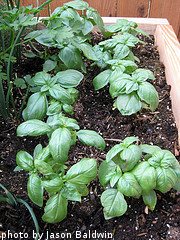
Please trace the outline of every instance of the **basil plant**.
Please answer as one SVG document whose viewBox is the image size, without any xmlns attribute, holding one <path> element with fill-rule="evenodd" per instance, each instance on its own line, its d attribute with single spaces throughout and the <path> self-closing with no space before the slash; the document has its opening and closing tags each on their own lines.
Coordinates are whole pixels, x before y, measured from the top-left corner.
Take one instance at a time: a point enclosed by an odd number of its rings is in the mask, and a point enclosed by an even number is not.
<svg viewBox="0 0 180 240">
<path fill-rule="evenodd" d="M 180 165 L 173 154 L 167 150 L 163 150 L 157 146 L 145 144 L 138 145 L 133 143 L 140 141 L 135 137 L 126 137 L 123 142 L 112 147 L 106 156 L 106 160 L 100 164 L 98 175 L 101 185 L 106 189 L 101 196 L 101 203 L 104 208 L 104 215 L 105 219 L 109 219 L 115 217 L 123 215 L 127 210 L 127 203 L 125 197 L 133 197 L 138 199 L 141 195 L 145 204 L 150 210 L 154 210 L 157 200 L 155 189 L 165 194 L 172 188 L 180 191 Z"/>
<path fill-rule="evenodd" d="M 44 149 L 39 143 L 36 147 L 32 157 L 27 151 L 21 151 L 17 153 L 16 160 L 18 166 L 15 170 L 20 170 L 22 169 L 29 172 L 29 177 L 27 185 L 28 195 L 31 200 L 36 204 L 41 207 L 43 206 L 43 199 L 44 191 L 45 189 L 50 197 L 46 204 L 42 218 L 45 222 L 53 223 L 62 221 L 67 216 L 67 210 L 68 200 L 75 201 L 81 201 L 81 196 L 85 196 L 88 195 L 88 190 L 86 185 L 96 177 L 97 173 L 97 164 L 95 159 L 91 158 L 84 158 L 67 170 L 65 163 L 68 159 L 68 154 L 71 146 L 76 144 L 77 138 L 86 145 L 96 147 L 103 150 L 105 147 L 105 142 L 99 134 L 91 130 L 80 130 L 76 120 L 71 118 L 65 117 L 62 113 L 48 116 L 47 123 L 36 119 L 27 121 L 19 125 L 17 129 L 17 135 L 21 137 L 26 136 L 37 136 L 47 134 L 49 138 L 49 143 Z"/>
<path fill-rule="evenodd" d="M 116 35 L 109 39 L 101 42 L 94 47 L 98 60 L 91 65 L 96 65 L 103 69 L 106 68 L 105 70 L 100 73 L 93 79 L 93 83 L 95 90 L 98 90 L 109 84 L 110 85 L 109 90 L 111 96 L 116 99 L 114 103 L 114 107 L 120 111 L 122 115 L 128 115 L 135 114 L 143 108 L 149 109 L 153 111 L 157 108 L 159 101 L 158 93 L 157 92 L 153 85 L 146 81 L 149 79 L 153 80 L 155 79 L 152 72 L 146 69 L 139 69 L 135 63 L 135 62 L 140 60 L 133 54 L 132 49 L 139 42 L 146 44 L 136 37 L 137 32 L 141 32 L 143 34 L 149 36 L 145 33 L 137 29 L 137 24 L 133 22 L 126 20 L 118 20 L 116 24 L 106 26 L 106 28 L 109 32 L 106 33 L 110 35 L 114 33 L 121 31 L 121 34 Z"/>
<path fill-rule="evenodd" d="M 49 116 L 57 114 L 63 111 L 69 114 L 73 114 L 73 110 L 72 105 L 76 102 L 78 95 L 78 90 L 74 88 L 80 83 L 83 78 L 83 74 L 75 70 L 71 69 L 63 71 L 58 72 L 55 76 L 51 77 L 51 75 L 45 71 L 46 67 L 44 71 L 36 73 L 36 75 L 28 82 L 31 86 L 32 91 L 36 91 L 29 98 L 26 107 L 22 113 L 24 120 L 36 119 L 40 120 L 44 118 L 48 115 Z"/>
<path fill-rule="evenodd" d="M 102 19 L 96 10 L 89 6 L 87 2 L 79 0 L 71 1 L 66 3 L 61 7 L 56 8 L 49 18 L 41 19 L 46 24 L 46 28 L 42 30 L 29 33 L 25 38 L 26 39 L 35 38 L 37 42 L 47 47 L 51 47 L 56 48 L 60 51 L 58 54 L 50 56 L 45 56 L 47 61 L 47 57 L 57 65 L 57 70 L 59 66 L 62 69 L 74 69 L 81 70 L 86 73 L 86 68 L 84 62 L 83 62 L 81 53 L 89 59 L 94 61 L 98 60 L 95 53 L 93 47 L 86 41 L 91 39 L 89 32 L 91 32 L 94 26 L 97 25 L 104 35 L 105 33 L 104 25 Z M 82 11 L 82 16 L 75 10 Z"/>
</svg>

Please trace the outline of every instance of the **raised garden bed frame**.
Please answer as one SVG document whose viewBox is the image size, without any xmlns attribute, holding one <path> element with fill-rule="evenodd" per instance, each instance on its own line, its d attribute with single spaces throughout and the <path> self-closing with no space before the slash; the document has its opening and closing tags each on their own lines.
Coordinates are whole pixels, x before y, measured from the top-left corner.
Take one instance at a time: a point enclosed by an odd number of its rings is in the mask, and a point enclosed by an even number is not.
<svg viewBox="0 0 180 240">
<path fill-rule="evenodd" d="M 167 84 L 171 86 L 171 92 L 170 92 L 172 104 L 172 108 L 174 115 L 178 132 L 178 142 L 180 147 L 180 45 L 175 33 L 172 27 L 169 23 L 167 19 L 155 18 L 122 18 L 132 21 L 136 22 L 138 24 L 138 28 L 143 30 L 149 34 L 154 35 L 155 39 L 155 45 L 156 45 L 160 55 L 160 61 L 164 64 Z M 117 19 L 123 19 L 120 17 L 102 17 L 105 25 L 117 23 L 116 22 Z"/>
</svg>

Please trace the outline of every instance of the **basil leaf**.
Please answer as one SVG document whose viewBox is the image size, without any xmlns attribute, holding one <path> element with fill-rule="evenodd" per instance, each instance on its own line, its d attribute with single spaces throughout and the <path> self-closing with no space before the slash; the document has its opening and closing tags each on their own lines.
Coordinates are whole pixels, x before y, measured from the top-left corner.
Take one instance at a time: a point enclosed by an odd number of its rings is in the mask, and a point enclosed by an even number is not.
<svg viewBox="0 0 180 240">
<path fill-rule="evenodd" d="M 120 168 L 119 167 L 119 171 L 118 171 L 111 177 L 110 182 L 110 186 L 113 188 L 118 181 L 122 175 L 122 172 Z"/>
<path fill-rule="evenodd" d="M 101 185 L 105 187 L 110 181 L 112 177 L 116 172 L 115 169 L 116 171 L 116 164 L 112 161 L 107 162 L 107 161 L 108 160 L 104 161 L 100 164 L 98 172 L 98 177 L 101 184 Z"/>
<path fill-rule="evenodd" d="M 43 71 L 46 72 L 52 71 L 55 67 L 56 67 L 57 63 L 56 61 L 48 60 L 47 59 L 43 65 Z"/>
<path fill-rule="evenodd" d="M 136 93 L 133 92 L 129 94 L 123 94 L 119 95 L 114 104 L 115 108 L 118 108 L 122 115 L 130 115 L 136 113 L 140 110 L 142 105 L 138 96 Z"/>
<path fill-rule="evenodd" d="M 150 107 L 151 111 L 153 111 L 157 108 L 159 101 L 159 99 L 158 94 L 156 90 L 153 86 L 153 85 L 148 82 L 141 82 L 143 83 L 139 84 L 139 88 L 137 92 L 139 97 L 140 97 L 140 99 L 144 101 L 148 104 L 149 104 L 149 109 Z"/>
<path fill-rule="evenodd" d="M 112 72 L 110 69 L 108 69 L 104 71 L 99 74 L 93 79 L 93 83 L 95 90 L 98 90 L 102 88 L 108 84 L 110 76 Z"/>
<path fill-rule="evenodd" d="M 73 100 L 71 96 L 66 89 L 63 88 L 56 84 L 54 86 L 49 89 L 49 92 L 52 97 L 57 100 L 63 102 L 61 103 L 72 104 L 73 102 Z"/>
<path fill-rule="evenodd" d="M 50 165 L 44 161 L 39 160 L 35 160 L 35 167 L 41 174 L 46 175 L 50 175 L 54 173 L 53 169 L 52 169 L 51 165 Z"/>
<path fill-rule="evenodd" d="M 176 184 L 177 180 L 177 176 L 173 170 L 173 169 L 169 167 L 170 168 L 166 168 L 158 167 L 157 169 L 156 167 L 157 176 L 157 180 L 156 189 L 162 192 L 162 193 L 166 193 L 167 192 Z"/>
<path fill-rule="evenodd" d="M 76 134 L 79 140 L 85 144 L 89 146 L 94 146 L 101 150 L 104 150 L 105 146 L 105 142 L 103 138 L 96 132 L 92 130 L 81 130 L 76 133 Z"/>
<path fill-rule="evenodd" d="M 78 10 L 86 10 L 89 6 L 90 5 L 86 2 L 81 0 L 77 0 L 75 1 L 71 1 L 64 4 L 66 6 L 71 7 Z"/>
<path fill-rule="evenodd" d="M 157 173 L 154 167 L 151 167 L 149 163 L 145 161 L 143 162 L 141 162 L 136 165 L 132 171 L 131 169 L 131 173 L 134 175 L 142 189 L 143 193 L 143 194 L 148 192 L 155 188 L 156 187 Z"/>
<path fill-rule="evenodd" d="M 74 184 L 76 187 L 81 196 L 87 196 L 89 193 L 89 191 L 86 185 L 84 184 Z"/>
<path fill-rule="evenodd" d="M 49 180 L 44 180 L 42 181 L 42 185 L 51 196 L 52 194 L 60 191 L 63 185 L 63 182 L 61 178 L 57 177 L 56 178 Z"/>
<path fill-rule="evenodd" d="M 95 178 L 97 173 L 97 163 L 95 159 L 91 158 L 92 159 L 84 158 L 79 162 L 72 166 L 67 172 L 65 177 L 64 177 L 67 182 L 74 184 L 87 184 Z"/>
<path fill-rule="evenodd" d="M 28 100 L 28 102 L 26 108 L 24 109 L 22 114 L 25 121 L 32 119 L 43 119 L 46 115 L 48 104 L 47 100 L 46 95 L 45 93 L 38 92 L 33 94 L 32 94 Z"/>
<path fill-rule="evenodd" d="M 124 173 L 120 178 L 117 185 L 118 190 L 126 196 L 130 197 L 130 196 L 135 198 L 139 198 L 141 195 L 142 190 L 135 177 L 132 173 L 128 172 L 126 173 Z"/>
<path fill-rule="evenodd" d="M 34 165 L 33 158 L 30 154 L 25 151 L 19 151 L 16 156 L 16 162 L 17 164 L 20 168 L 25 170 L 26 171 L 32 171 L 34 169 Z"/>
<path fill-rule="evenodd" d="M 32 79 L 32 83 L 37 86 L 51 85 L 52 84 L 49 84 L 53 82 L 51 78 L 50 74 L 49 74 L 45 72 L 38 72 Z"/>
<path fill-rule="evenodd" d="M 106 161 L 108 162 L 112 160 L 116 157 L 118 157 L 119 160 L 120 158 L 120 154 L 119 156 L 120 153 L 124 148 L 125 147 L 120 144 L 117 144 L 111 148 L 108 152 L 106 156 Z"/>
<path fill-rule="evenodd" d="M 130 48 L 127 46 L 123 44 L 117 44 L 115 48 L 113 50 L 115 54 L 114 53 L 114 58 L 117 59 L 123 59 L 128 56 L 128 55 L 130 52 Z"/>
<path fill-rule="evenodd" d="M 157 202 L 157 198 L 156 194 L 154 190 L 151 190 L 151 191 L 147 193 L 142 195 L 144 203 L 149 207 L 149 209 L 153 211 L 155 208 Z"/>
<path fill-rule="evenodd" d="M 128 147 L 134 142 L 136 142 L 140 140 L 136 137 L 132 137 L 134 136 L 130 137 L 126 137 L 123 141 L 121 145 L 127 148 Z"/>
<path fill-rule="evenodd" d="M 156 168 L 159 167 L 166 168 L 173 167 L 176 163 L 176 159 L 174 155 L 169 151 L 165 150 L 159 150 L 161 151 L 156 151 L 152 153 L 152 157 L 148 159 L 149 164 Z"/>
<path fill-rule="evenodd" d="M 42 146 L 43 145 L 39 144 L 35 147 L 33 154 L 33 158 L 36 159 L 37 155 L 42 151 Z"/>
<path fill-rule="evenodd" d="M 58 162 L 62 164 L 63 164 L 67 161 L 68 157 L 68 153 L 71 145 L 71 135 L 70 131 L 66 128 L 58 128 L 52 133 L 51 138 L 49 144 L 49 146 L 50 152 L 54 159 Z"/>
<path fill-rule="evenodd" d="M 153 155 L 152 154 L 156 151 L 160 151 L 162 149 L 160 147 L 152 145 L 144 144 L 138 146 L 141 148 L 142 152 L 149 154 Z"/>
<path fill-rule="evenodd" d="M 49 127 L 47 123 L 41 122 L 43 121 L 38 120 L 34 119 L 36 120 L 29 120 L 20 124 L 17 129 L 17 136 L 23 137 L 24 136 L 37 136 L 49 133 L 51 132 L 51 128 Z"/>
<path fill-rule="evenodd" d="M 28 194 L 29 198 L 37 205 L 41 207 L 43 206 L 43 188 L 41 182 L 41 178 L 36 174 L 34 173 L 29 177 L 27 186 Z"/>
<path fill-rule="evenodd" d="M 141 159 L 142 155 L 141 148 L 140 150 L 139 146 L 135 145 L 130 145 L 129 147 L 124 149 L 120 154 L 120 158 L 123 160 L 120 165 L 121 168 L 124 172 L 132 170 L 139 160 Z"/>
<path fill-rule="evenodd" d="M 116 189 L 106 189 L 102 194 L 101 199 L 101 203 L 104 208 L 104 216 L 106 220 L 110 219 L 111 218 L 121 216 L 126 212 L 127 208 L 127 204 L 122 193 Z"/>
<path fill-rule="evenodd" d="M 66 182 L 61 191 L 63 197 L 69 200 L 74 201 L 79 201 L 80 203 L 81 199 L 81 195 L 78 191 L 75 185 L 68 182 Z"/>
<path fill-rule="evenodd" d="M 80 49 L 81 49 L 85 57 L 89 59 L 90 60 L 97 61 L 98 59 L 95 52 L 93 48 L 90 44 L 86 43 L 81 43 L 80 45 Z"/>
<path fill-rule="evenodd" d="M 76 70 L 71 69 L 67 69 L 69 70 L 58 72 L 55 77 L 55 78 L 60 85 L 65 88 L 70 88 L 78 86 L 82 80 L 84 76 L 83 75 L 83 74 Z"/>
<path fill-rule="evenodd" d="M 93 30 L 93 24 L 91 23 L 92 22 L 86 19 L 83 21 L 85 21 L 84 24 L 84 28 L 82 30 L 83 34 L 86 35 Z"/>
<path fill-rule="evenodd" d="M 50 155 L 49 145 L 46 146 L 46 147 L 41 150 L 41 153 L 40 151 L 36 158 L 37 160 L 41 161 L 45 161 L 50 158 L 51 154 Z"/>
<path fill-rule="evenodd" d="M 80 51 L 78 49 L 71 45 L 67 45 L 69 46 L 63 48 L 63 49 L 60 50 L 59 55 L 58 55 L 61 60 L 66 66 L 69 69 L 82 69 L 84 67 L 84 63 L 83 63 Z"/>
<path fill-rule="evenodd" d="M 48 200 L 44 209 L 44 215 L 42 217 L 43 221 L 50 223 L 56 223 L 62 221 L 67 215 L 67 209 L 68 201 L 63 197 L 61 193 L 59 193 L 53 196 Z"/>
<path fill-rule="evenodd" d="M 61 103 L 57 102 L 55 102 L 49 106 L 47 110 L 47 113 L 45 114 L 49 115 L 53 115 L 57 114 L 61 112 L 62 107 Z"/>
</svg>

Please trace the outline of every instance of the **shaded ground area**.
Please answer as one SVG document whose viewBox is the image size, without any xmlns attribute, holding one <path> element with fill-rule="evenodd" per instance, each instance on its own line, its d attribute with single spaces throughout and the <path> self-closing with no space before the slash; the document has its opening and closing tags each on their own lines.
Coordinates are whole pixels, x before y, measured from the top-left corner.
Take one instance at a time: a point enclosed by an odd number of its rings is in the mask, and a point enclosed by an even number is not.
<svg viewBox="0 0 180 240">
<path fill-rule="evenodd" d="M 179 193 L 173 190 L 165 194 L 157 192 L 158 200 L 157 205 L 154 211 L 145 212 L 145 206 L 141 197 L 140 199 L 126 198 L 128 205 L 128 210 L 123 216 L 108 220 L 104 219 L 102 207 L 100 203 L 100 197 L 103 190 L 97 178 L 88 186 L 90 193 L 86 198 L 82 198 L 82 203 L 69 202 L 67 218 L 60 223 L 54 224 L 49 224 L 45 223 L 40 219 L 43 213 L 42 209 L 32 203 L 28 197 L 26 187 L 28 174 L 24 172 L 14 172 L 13 170 L 16 166 L 15 158 L 18 151 L 23 150 L 32 153 L 35 146 L 39 143 L 46 147 L 48 141 L 46 136 L 19 138 L 16 135 L 16 128 L 19 123 L 15 123 L 10 121 L 0 121 L 0 139 L 1 143 L 0 148 L 0 169 L 1 183 L 12 193 L 17 197 L 21 198 L 29 203 L 38 219 L 40 227 L 40 232 L 44 234 L 41 239 L 107 239 L 111 237 L 116 240 L 143 239 L 152 239 L 157 240 L 164 239 L 180 239 L 180 230 L 179 226 L 180 214 L 180 206 Z M 153 82 L 159 94 L 160 102 L 158 108 L 154 113 L 144 110 L 136 115 L 128 116 L 122 116 L 118 110 L 112 110 L 113 100 L 110 96 L 107 87 L 99 91 L 95 91 L 92 84 L 92 79 L 101 71 L 96 67 L 92 68 L 87 60 L 87 73 L 84 80 L 78 88 L 80 92 L 78 100 L 74 107 L 74 117 L 78 122 L 81 128 L 94 130 L 100 133 L 106 141 L 107 145 L 105 151 L 100 151 L 92 147 L 86 146 L 79 142 L 74 146 L 70 150 L 68 165 L 72 165 L 84 157 L 94 157 L 99 164 L 104 160 L 109 149 L 127 136 L 137 136 L 144 143 L 152 143 L 164 149 L 170 150 L 178 159 L 179 155 L 179 150 L 177 144 L 177 131 L 171 108 L 171 101 L 169 96 L 170 86 L 166 85 L 164 69 L 163 65 L 159 61 L 159 56 L 156 47 L 153 46 L 153 40 L 147 40 L 147 46 L 138 45 L 134 52 L 140 59 L 139 67 L 147 68 L 153 71 L 156 78 Z M 21 205 L 14 208 L 7 204 L 0 202 L 0 234 L 9 230 L 12 234 L 21 232 L 26 234 L 23 238 L 17 237 L 11 238 L 11 234 L 8 239 L 32 239 L 33 230 L 35 230 L 33 223 L 28 211 Z M 32 73 L 34 73 L 39 59 L 24 62 L 20 71 L 29 73 L 29 63 L 31 66 Z M 101 35 L 95 35 L 96 39 L 101 40 Z M 39 63 L 39 67 L 38 71 L 42 69 Z M 103 233 L 104 235 L 97 235 L 97 233 Z"/>
</svg>

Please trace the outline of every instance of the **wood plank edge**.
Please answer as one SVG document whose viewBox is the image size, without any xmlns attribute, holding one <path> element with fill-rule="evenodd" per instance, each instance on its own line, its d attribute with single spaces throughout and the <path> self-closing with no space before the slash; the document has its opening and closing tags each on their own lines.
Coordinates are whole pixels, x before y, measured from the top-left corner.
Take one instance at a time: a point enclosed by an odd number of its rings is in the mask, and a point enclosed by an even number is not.
<svg viewBox="0 0 180 240">
<path fill-rule="evenodd" d="M 171 25 L 158 25 L 155 32 L 155 43 L 157 47 L 160 54 L 160 60 L 165 66 L 165 73 L 167 82 L 171 87 L 170 96 L 171 94 L 172 108 L 176 124 L 176 126 L 178 130 L 178 142 L 180 147 L 180 45 L 177 38 Z"/>
</svg>

